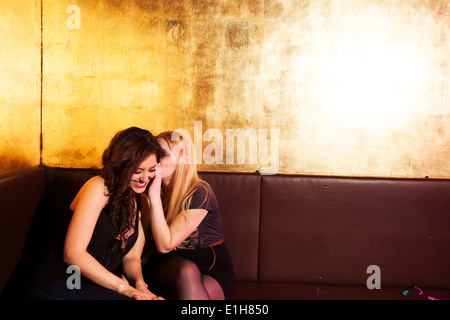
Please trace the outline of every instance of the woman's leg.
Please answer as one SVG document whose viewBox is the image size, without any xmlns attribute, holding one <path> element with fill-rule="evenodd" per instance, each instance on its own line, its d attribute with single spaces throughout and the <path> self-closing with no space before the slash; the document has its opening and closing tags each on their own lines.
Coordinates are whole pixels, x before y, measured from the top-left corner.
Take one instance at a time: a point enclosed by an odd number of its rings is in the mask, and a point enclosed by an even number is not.
<svg viewBox="0 0 450 320">
<path fill-rule="evenodd" d="M 162 264 L 158 269 L 156 275 L 161 286 L 164 287 L 165 291 L 173 292 L 178 300 L 209 300 L 210 297 L 206 288 L 203 282 L 203 274 L 195 263 L 187 259 L 177 257 L 169 260 Z"/>
<path fill-rule="evenodd" d="M 204 274 L 203 277 L 203 283 L 206 289 L 211 300 L 223 300 L 225 299 L 223 290 L 219 283 L 212 277 L 208 275 Z"/>
</svg>

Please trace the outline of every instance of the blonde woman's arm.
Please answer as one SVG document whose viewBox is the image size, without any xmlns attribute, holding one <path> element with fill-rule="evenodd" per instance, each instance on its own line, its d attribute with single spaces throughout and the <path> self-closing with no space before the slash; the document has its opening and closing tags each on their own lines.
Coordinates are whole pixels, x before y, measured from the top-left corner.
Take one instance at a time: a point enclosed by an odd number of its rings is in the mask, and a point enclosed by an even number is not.
<svg viewBox="0 0 450 320">
<path fill-rule="evenodd" d="M 149 188 L 149 193 L 148 202 L 150 214 L 150 221 L 151 229 L 156 246 L 159 252 L 166 253 L 174 249 L 194 231 L 205 217 L 208 211 L 204 209 L 199 209 L 187 210 L 180 213 L 169 226 L 167 225 L 164 214 L 160 195 L 161 181 L 161 168 L 159 163 L 156 168 L 154 181 L 152 183 Z"/>
</svg>

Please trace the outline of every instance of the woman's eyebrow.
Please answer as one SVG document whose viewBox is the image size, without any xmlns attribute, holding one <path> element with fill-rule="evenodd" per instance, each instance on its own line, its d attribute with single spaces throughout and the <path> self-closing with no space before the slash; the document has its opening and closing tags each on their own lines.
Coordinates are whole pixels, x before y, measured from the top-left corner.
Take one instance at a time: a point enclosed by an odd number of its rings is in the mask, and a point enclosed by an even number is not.
<svg viewBox="0 0 450 320">
<path fill-rule="evenodd" d="M 137 168 L 136 171 L 140 171 L 139 170 L 143 171 L 146 169 L 142 168 Z M 150 169 L 154 169 L 156 167 L 156 163 L 155 165 L 149 168 Z"/>
</svg>

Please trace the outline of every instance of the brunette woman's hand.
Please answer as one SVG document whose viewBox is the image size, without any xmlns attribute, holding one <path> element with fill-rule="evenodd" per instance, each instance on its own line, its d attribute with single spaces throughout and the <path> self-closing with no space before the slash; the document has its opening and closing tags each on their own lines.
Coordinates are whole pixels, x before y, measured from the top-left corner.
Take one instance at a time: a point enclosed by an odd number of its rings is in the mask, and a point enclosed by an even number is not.
<svg viewBox="0 0 450 320">
<path fill-rule="evenodd" d="M 136 300 L 165 300 L 161 297 L 157 296 L 149 291 L 147 290 L 149 292 L 143 292 L 139 290 L 132 288 L 120 292 L 123 294 Z"/>
<path fill-rule="evenodd" d="M 142 292 L 142 295 L 136 295 L 136 297 L 142 297 L 146 300 L 164 300 L 164 298 L 156 295 L 149 290 L 146 285 L 138 286 L 137 284 L 136 289 Z M 137 300 L 140 300 L 138 299 L 134 298 Z"/>
<path fill-rule="evenodd" d="M 137 300 L 165 300 L 161 297 L 157 296 L 147 289 L 147 287 L 143 288 L 135 288 L 127 284 L 123 287 L 118 290 L 118 292 L 124 295 L 134 299 Z"/>
<path fill-rule="evenodd" d="M 161 165 L 162 164 L 158 163 L 155 168 L 155 175 L 153 180 L 148 189 L 148 196 L 150 200 L 151 201 L 156 200 L 160 200 L 161 185 L 162 179 L 162 170 Z"/>
</svg>

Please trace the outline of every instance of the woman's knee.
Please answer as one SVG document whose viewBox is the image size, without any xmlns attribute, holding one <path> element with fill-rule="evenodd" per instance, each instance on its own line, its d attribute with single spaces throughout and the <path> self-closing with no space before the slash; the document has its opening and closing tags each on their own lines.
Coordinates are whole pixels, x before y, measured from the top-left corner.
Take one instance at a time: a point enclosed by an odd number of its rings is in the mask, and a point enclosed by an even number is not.
<svg viewBox="0 0 450 320">
<path fill-rule="evenodd" d="M 189 260 L 183 260 L 179 262 L 178 269 L 178 277 L 177 277 L 179 281 L 187 282 L 198 281 L 202 281 L 202 274 L 200 270 L 197 265 L 193 262 Z"/>
</svg>

